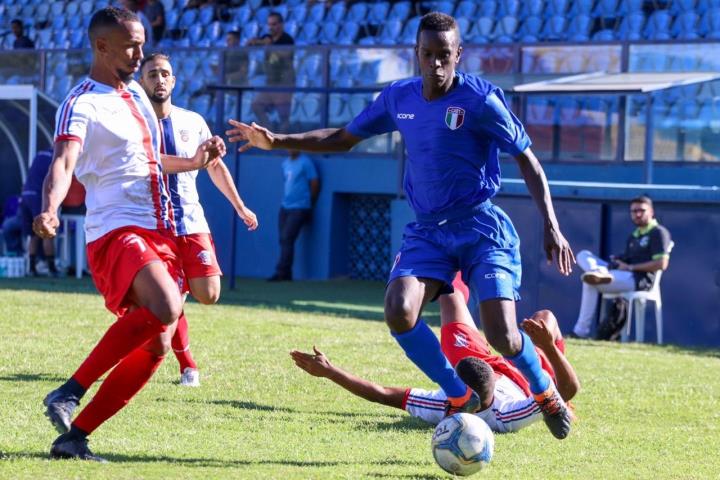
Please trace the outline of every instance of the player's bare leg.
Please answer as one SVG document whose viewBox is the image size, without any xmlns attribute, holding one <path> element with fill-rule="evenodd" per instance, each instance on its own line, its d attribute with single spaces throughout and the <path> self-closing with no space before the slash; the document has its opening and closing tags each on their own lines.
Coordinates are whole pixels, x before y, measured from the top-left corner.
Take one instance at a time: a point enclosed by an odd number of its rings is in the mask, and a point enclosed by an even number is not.
<svg viewBox="0 0 720 480">
<path fill-rule="evenodd" d="M 494 299 L 481 302 L 480 307 L 485 335 L 489 343 L 500 353 L 520 370 L 529 382 L 531 391 L 542 411 L 544 420 L 548 428 L 557 439 L 564 439 L 570 432 L 572 416 L 553 383 L 542 369 L 537 354 L 529 337 L 517 329 L 516 321 L 515 302 L 507 299 Z"/>
<path fill-rule="evenodd" d="M 442 352 L 440 344 L 434 333 L 419 316 L 427 302 L 434 298 L 442 285 L 441 281 L 432 279 L 411 277 L 398 277 L 390 282 L 386 290 L 385 303 L 385 320 L 398 344 L 402 347 L 409 359 L 444 390 L 449 400 L 449 409 L 447 413 L 455 413 L 461 411 L 474 411 L 479 407 L 480 401 L 476 394 L 461 381 L 454 369 Z"/>
</svg>

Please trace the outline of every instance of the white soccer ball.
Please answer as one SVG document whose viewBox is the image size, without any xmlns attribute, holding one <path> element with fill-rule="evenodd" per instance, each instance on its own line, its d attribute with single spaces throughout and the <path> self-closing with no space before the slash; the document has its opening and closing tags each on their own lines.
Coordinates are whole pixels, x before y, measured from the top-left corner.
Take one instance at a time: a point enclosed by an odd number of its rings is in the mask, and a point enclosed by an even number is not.
<svg viewBox="0 0 720 480">
<path fill-rule="evenodd" d="M 458 413 L 447 417 L 438 424 L 432 437 L 431 446 L 433 455 L 438 465 L 447 472 L 455 475 L 466 476 L 473 474 L 485 467 L 490 461 L 493 455 L 494 447 L 494 437 L 493 433 L 485 421 L 475 415 L 464 413 Z"/>
</svg>

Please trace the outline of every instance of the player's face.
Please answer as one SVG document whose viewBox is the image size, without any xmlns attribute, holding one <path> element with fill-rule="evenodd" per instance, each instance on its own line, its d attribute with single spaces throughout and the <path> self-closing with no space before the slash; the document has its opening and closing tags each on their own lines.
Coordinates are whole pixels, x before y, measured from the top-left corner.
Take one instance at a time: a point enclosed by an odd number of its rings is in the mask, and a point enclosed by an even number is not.
<svg viewBox="0 0 720 480">
<path fill-rule="evenodd" d="M 434 90 L 448 89 L 452 84 L 462 48 L 459 44 L 458 34 L 456 30 L 446 31 L 439 31 L 422 30 L 419 35 L 418 42 L 415 48 L 424 86 Z"/>
<path fill-rule="evenodd" d="M 114 28 L 109 28 L 96 38 L 97 52 L 105 66 L 110 70 L 121 80 L 126 83 L 132 80 L 133 76 L 138 69 L 143 56 L 142 48 L 145 42 L 144 30 L 140 22 L 127 21 Z"/>
<path fill-rule="evenodd" d="M 632 203 L 630 209 L 631 218 L 634 224 L 641 227 L 647 226 L 652 218 L 654 217 L 654 212 L 652 207 L 647 204 L 643 203 Z"/>
<path fill-rule="evenodd" d="M 157 58 L 146 63 L 143 68 L 141 79 L 141 84 L 149 98 L 154 103 L 163 103 L 169 100 L 175 85 L 175 80 L 170 63 L 165 58 Z"/>
</svg>

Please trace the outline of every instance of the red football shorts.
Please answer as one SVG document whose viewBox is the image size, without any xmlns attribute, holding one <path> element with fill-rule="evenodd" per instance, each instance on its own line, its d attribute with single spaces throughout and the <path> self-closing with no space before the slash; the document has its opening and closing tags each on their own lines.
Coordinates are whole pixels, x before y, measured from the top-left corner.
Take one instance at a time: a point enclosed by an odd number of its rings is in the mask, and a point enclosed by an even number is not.
<svg viewBox="0 0 720 480">
<path fill-rule="evenodd" d="M 530 391 L 527 381 L 519 370 L 507 360 L 501 356 L 495 355 L 491 352 L 490 347 L 486 339 L 475 327 L 458 322 L 454 322 L 441 327 L 441 347 L 443 352 L 453 366 L 466 357 L 476 357 L 488 363 L 495 372 L 508 377 L 529 395 Z M 540 358 L 541 366 L 551 377 L 555 382 L 555 376 L 553 368 L 545 355 L 539 348 L 534 347 Z M 556 344 L 564 354 L 564 342 L 561 338 Z"/>
<path fill-rule="evenodd" d="M 214 242 L 210 233 L 197 233 L 175 237 L 182 261 L 185 276 L 189 279 L 223 275 L 216 257 Z"/>
<path fill-rule="evenodd" d="M 171 232 L 156 230 L 150 230 L 133 226 L 115 229 L 87 245 L 88 261 L 96 287 L 105 300 L 106 309 L 121 317 L 131 305 L 127 299 L 127 295 L 138 272 L 148 264 L 156 262 L 163 262 L 171 276 L 176 281 L 181 292 L 185 289 L 183 272 L 178 250 Z"/>
</svg>

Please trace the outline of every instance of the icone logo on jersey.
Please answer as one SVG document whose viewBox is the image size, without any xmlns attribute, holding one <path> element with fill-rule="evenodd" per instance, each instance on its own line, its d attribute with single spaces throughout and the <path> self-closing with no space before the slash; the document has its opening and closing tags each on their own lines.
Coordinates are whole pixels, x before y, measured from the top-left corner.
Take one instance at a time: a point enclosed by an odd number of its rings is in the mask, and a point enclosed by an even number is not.
<svg viewBox="0 0 720 480">
<path fill-rule="evenodd" d="M 465 110 L 459 107 L 452 107 L 452 106 L 447 109 L 445 118 L 445 122 L 448 127 L 452 130 L 458 129 L 462 126 L 464 122 Z"/>
<path fill-rule="evenodd" d="M 502 272 L 495 272 L 493 273 L 488 273 L 484 275 L 485 280 L 486 279 L 491 279 L 495 278 L 500 279 L 504 279 L 506 278 L 506 274 Z"/>
<path fill-rule="evenodd" d="M 189 140 L 189 131 L 187 130 L 181 130 L 179 131 L 181 139 L 184 142 L 188 142 Z"/>
<path fill-rule="evenodd" d="M 399 119 L 404 119 L 413 120 L 415 116 L 413 113 L 397 113 L 396 118 Z"/>
</svg>

